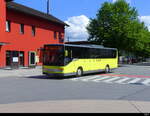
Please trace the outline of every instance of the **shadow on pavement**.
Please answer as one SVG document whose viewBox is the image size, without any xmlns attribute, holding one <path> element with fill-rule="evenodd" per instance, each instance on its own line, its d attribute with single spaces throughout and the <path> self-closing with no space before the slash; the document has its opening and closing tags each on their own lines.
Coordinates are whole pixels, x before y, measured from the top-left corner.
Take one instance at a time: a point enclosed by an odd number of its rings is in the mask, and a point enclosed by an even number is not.
<svg viewBox="0 0 150 116">
<path fill-rule="evenodd" d="M 24 77 L 26 78 L 39 79 L 45 79 L 58 80 L 66 79 L 66 77 L 51 77 L 44 75 L 36 75 L 38 76 L 34 76 Z"/>
<path fill-rule="evenodd" d="M 35 75 L 37 76 L 33 76 L 23 77 L 26 78 L 39 79 L 43 79 L 56 80 L 62 80 L 76 78 L 81 78 L 79 77 L 73 76 L 59 77 L 52 77 L 45 75 Z M 104 72 L 101 72 L 97 73 L 85 74 L 81 77 L 88 76 L 92 76 L 96 75 L 105 74 Z M 111 73 L 113 73 L 112 71 Z"/>
</svg>

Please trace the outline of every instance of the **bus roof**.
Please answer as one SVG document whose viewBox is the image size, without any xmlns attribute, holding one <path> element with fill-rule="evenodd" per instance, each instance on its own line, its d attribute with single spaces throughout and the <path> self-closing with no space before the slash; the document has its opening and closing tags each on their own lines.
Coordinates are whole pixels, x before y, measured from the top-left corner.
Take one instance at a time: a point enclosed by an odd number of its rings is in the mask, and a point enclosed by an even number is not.
<svg viewBox="0 0 150 116">
<path fill-rule="evenodd" d="M 45 44 L 45 46 L 63 46 L 76 47 L 90 48 L 94 48 L 101 49 L 99 48 L 104 49 L 112 49 L 117 50 L 117 48 L 111 48 L 105 47 L 101 45 L 87 44 L 82 45 L 84 44 L 80 45 L 74 44 Z"/>
</svg>

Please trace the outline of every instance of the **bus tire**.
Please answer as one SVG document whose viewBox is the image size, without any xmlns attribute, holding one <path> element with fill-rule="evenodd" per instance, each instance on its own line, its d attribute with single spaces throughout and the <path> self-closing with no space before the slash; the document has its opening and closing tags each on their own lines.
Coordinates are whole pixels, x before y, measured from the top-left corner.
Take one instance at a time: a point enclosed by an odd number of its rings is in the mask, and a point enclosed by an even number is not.
<svg viewBox="0 0 150 116">
<path fill-rule="evenodd" d="M 77 77 L 81 77 L 83 74 L 83 69 L 81 67 L 77 69 L 76 74 Z"/>
<path fill-rule="evenodd" d="M 108 64 L 105 68 L 105 73 L 110 73 L 111 71 L 109 66 Z"/>
</svg>

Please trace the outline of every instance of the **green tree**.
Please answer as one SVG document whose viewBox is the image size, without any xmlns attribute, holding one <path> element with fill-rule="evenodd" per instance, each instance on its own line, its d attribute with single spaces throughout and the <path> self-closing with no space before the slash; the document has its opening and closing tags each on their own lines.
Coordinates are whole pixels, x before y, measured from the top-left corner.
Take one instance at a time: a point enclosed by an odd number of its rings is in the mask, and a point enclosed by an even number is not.
<svg viewBox="0 0 150 116">
<path fill-rule="evenodd" d="M 96 18 L 92 19 L 90 19 L 90 23 L 87 29 L 90 36 L 88 40 L 96 44 L 104 45 L 106 47 L 114 47 L 119 49 L 119 51 L 122 51 L 123 50 L 127 52 L 131 52 L 136 54 L 137 55 L 148 55 L 150 52 L 150 46 L 149 48 L 150 42 L 150 33 L 144 23 L 139 21 L 138 17 L 138 13 L 136 9 L 137 8 L 132 7 L 124 0 L 119 0 L 114 3 L 104 2 L 96 15 Z"/>
</svg>

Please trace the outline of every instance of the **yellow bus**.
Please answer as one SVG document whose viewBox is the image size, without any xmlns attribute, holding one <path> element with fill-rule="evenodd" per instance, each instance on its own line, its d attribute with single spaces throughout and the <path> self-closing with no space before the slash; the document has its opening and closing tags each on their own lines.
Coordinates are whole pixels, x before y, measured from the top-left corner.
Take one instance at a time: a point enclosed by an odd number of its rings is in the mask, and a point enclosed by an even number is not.
<svg viewBox="0 0 150 116">
<path fill-rule="evenodd" d="M 49 76 L 70 76 L 72 75 L 81 76 L 88 73 L 92 73 L 104 71 L 106 73 L 112 72 L 110 71 L 118 67 L 118 53 L 117 49 L 113 48 L 107 48 L 97 45 L 82 45 L 64 44 L 50 44 L 48 45 L 44 45 L 43 54 L 43 74 L 45 74 Z"/>
</svg>

